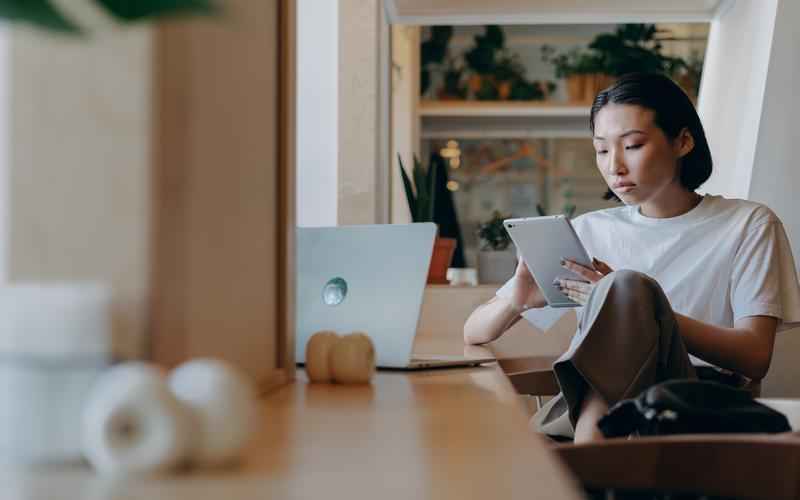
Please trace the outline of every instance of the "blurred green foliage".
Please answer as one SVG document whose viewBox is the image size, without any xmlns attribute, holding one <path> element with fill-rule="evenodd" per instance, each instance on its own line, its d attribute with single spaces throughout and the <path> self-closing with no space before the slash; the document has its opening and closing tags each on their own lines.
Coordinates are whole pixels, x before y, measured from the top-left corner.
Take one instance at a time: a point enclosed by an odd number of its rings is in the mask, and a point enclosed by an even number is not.
<svg viewBox="0 0 800 500">
<path fill-rule="evenodd" d="M 152 19 L 160 17 L 184 14 L 210 14 L 219 10 L 216 0 L 91 0 L 97 3 L 114 18 L 120 22 L 126 23 Z M 77 34 L 81 33 L 80 28 L 66 16 L 50 0 L 0 0 L 0 18 L 12 22 L 27 23 L 45 30 L 66 33 Z"/>
</svg>

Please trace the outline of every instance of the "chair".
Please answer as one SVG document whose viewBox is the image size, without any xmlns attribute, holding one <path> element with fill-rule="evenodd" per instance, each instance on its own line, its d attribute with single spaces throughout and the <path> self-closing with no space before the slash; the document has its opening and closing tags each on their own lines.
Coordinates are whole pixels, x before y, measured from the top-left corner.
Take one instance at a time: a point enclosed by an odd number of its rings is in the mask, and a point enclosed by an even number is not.
<svg viewBox="0 0 800 500">
<path fill-rule="evenodd" d="M 535 396 L 538 410 L 543 405 L 542 396 L 553 396 L 559 394 L 560 388 L 552 367 L 557 357 L 553 356 L 529 356 L 510 358 L 502 358 L 490 347 L 499 365 L 518 394 Z"/>
<path fill-rule="evenodd" d="M 596 443 L 554 445 L 554 450 L 592 496 L 600 498 L 660 498 L 676 498 L 675 495 L 688 495 L 682 498 L 715 497 L 745 499 L 800 499 L 800 437 L 792 433 L 771 435 L 741 434 L 663 436 L 655 438 L 613 439 Z"/>
</svg>

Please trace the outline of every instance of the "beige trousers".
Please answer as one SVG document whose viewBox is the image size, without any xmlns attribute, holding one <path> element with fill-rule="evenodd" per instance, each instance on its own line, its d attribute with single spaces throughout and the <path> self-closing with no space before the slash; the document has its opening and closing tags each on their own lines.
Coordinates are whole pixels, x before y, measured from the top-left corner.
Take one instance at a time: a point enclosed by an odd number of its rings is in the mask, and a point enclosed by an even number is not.
<svg viewBox="0 0 800 500">
<path fill-rule="evenodd" d="M 595 391 L 610 407 L 622 399 L 634 397 L 652 385 L 669 379 L 698 378 L 678 330 L 678 325 L 667 298 L 656 281 L 646 275 L 628 270 L 620 270 L 607 275 L 596 284 L 585 307 L 575 335 L 569 348 L 553 365 L 562 392 L 541 408 L 533 418 L 533 424 L 538 430 L 547 434 L 572 437 L 583 399 L 589 390 Z"/>
</svg>

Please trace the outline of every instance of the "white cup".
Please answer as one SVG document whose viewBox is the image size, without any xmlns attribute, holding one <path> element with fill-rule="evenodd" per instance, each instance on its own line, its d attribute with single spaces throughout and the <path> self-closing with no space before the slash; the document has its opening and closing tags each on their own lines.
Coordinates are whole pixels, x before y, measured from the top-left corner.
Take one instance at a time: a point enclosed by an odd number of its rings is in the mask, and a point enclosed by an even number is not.
<svg viewBox="0 0 800 500">
<path fill-rule="evenodd" d="M 477 271 L 473 268 L 449 268 L 446 276 L 451 286 L 475 286 L 478 284 Z"/>
<path fill-rule="evenodd" d="M 14 462 L 31 463 L 53 462 L 78 459 L 81 455 L 81 418 L 85 401 L 96 376 L 110 364 L 112 356 L 110 306 L 111 296 L 109 288 L 100 284 L 68 283 L 50 284 L 31 283 L 0 286 L 0 457 Z"/>
</svg>

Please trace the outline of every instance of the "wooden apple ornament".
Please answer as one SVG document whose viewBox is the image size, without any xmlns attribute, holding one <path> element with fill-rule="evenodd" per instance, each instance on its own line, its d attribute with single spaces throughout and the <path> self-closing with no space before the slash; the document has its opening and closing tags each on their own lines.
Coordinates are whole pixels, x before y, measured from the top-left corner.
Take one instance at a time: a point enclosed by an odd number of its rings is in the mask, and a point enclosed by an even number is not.
<svg viewBox="0 0 800 500">
<path fill-rule="evenodd" d="M 364 333 L 356 332 L 339 338 L 334 344 L 331 350 L 329 359 L 332 377 L 335 382 L 345 384 L 369 383 L 375 370 L 375 351 L 371 339 Z"/>
<path fill-rule="evenodd" d="M 120 476 L 163 472 L 177 465 L 186 458 L 190 436 L 188 432 L 190 422 L 185 410 L 169 389 L 163 373 L 157 366 L 143 362 L 128 362 L 117 366 L 102 375 L 92 390 L 85 408 L 83 427 L 83 443 L 84 455 L 99 473 Z"/>
<path fill-rule="evenodd" d="M 237 460 L 253 435 L 257 425 L 258 413 L 257 391 L 255 385 L 247 375 L 229 363 L 216 359 L 194 359 L 179 366 L 169 375 L 169 385 L 175 395 L 188 409 L 193 425 L 194 430 L 189 451 L 189 461 L 194 464 L 205 466 L 217 466 L 226 465 Z"/>
<path fill-rule="evenodd" d="M 334 382 L 344 384 L 352 384 L 369 383 L 375 370 L 375 351 L 372 341 L 366 334 L 358 332 L 343 336 L 338 335 L 332 331 L 320 331 L 311 336 L 306 346 L 306 372 L 311 382 Z"/>
<path fill-rule="evenodd" d="M 340 338 L 334 331 L 319 331 L 312 336 L 306 344 L 305 363 L 306 374 L 311 382 L 317 383 L 332 382 L 330 366 L 330 353 L 333 346 Z"/>
</svg>

